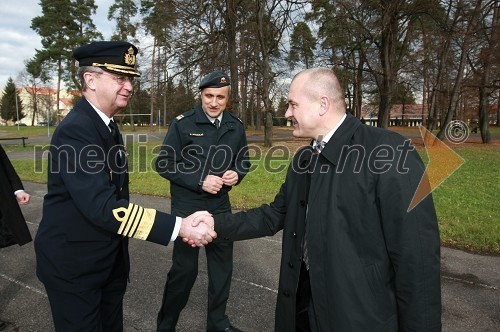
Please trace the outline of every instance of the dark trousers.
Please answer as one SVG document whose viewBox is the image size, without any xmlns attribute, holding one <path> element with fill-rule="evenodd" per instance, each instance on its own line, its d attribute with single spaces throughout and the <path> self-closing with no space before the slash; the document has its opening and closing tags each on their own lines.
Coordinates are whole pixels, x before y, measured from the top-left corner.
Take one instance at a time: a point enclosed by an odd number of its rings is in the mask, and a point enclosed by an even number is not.
<svg viewBox="0 0 500 332">
<path fill-rule="evenodd" d="M 55 327 L 55 331 L 60 332 L 123 332 L 123 300 L 127 285 L 127 271 L 125 259 L 121 254 L 115 262 L 109 278 L 103 282 L 101 286 L 92 289 L 80 291 L 63 291 L 45 286 L 48 297 Z"/>
<path fill-rule="evenodd" d="M 312 300 L 310 282 L 309 273 L 304 263 L 302 263 L 297 291 L 296 300 L 296 332 L 314 332 L 318 331 L 315 318 L 314 306 Z"/>
<path fill-rule="evenodd" d="M 46 289 L 50 304 L 55 328 L 56 331 L 65 332 L 89 331 L 96 332 L 119 332 L 123 331 L 123 298 L 125 293 L 127 281 L 125 277 L 120 280 L 115 280 L 101 288 L 78 292 L 68 292 L 47 288 Z"/>
<path fill-rule="evenodd" d="M 198 271 L 198 266 L 199 248 L 193 248 L 182 241 L 179 237 L 174 244 L 172 261 L 172 266 L 168 274 L 163 296 L 162 306 L 158 314 L 157 323 L 157 331 L 175 331 L 175 327 L 177 323 L 180 313 L 187 303 L 189 298 L 190 292 L 196 280 Z M 233 266 L 233 242 L 216 242 L 206 245 L 205 250 L 207 258 L 208 274 L 208 303 L 207 326 L 207 331 L 221 331 L 230 326 L 229 320 L 225 312 L 230 289 Z"/>
</svg>

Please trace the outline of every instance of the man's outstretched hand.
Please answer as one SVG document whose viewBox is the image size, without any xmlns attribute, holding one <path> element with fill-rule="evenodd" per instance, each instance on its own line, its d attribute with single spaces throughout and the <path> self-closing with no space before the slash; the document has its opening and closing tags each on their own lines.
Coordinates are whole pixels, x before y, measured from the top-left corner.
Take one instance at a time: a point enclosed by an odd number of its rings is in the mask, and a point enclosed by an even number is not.
<svg viewBox="0 0 500 332">
<path fill-rule="evenodd" d="M 213 241 L 217 236 L 216 232 L 214 230 L 214 220 L 211 214 L 206 211 L 198 211 L 185 218 L 182 219 L 182 224 L 179 232 L 179 236 L 182 237 L 183 241 L 189 244 L 193 247 L 200 246 L 204 246 Z"/>
</svg>

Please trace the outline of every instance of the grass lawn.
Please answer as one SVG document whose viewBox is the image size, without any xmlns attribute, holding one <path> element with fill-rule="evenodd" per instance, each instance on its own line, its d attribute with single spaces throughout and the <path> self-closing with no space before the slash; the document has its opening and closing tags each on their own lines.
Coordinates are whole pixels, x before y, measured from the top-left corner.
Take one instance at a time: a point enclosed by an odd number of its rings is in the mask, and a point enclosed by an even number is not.
<svg viewBox="0 0 500 332">
<path fill-rule="evenodd" d="M 500 145 L 497 139 L 494 144 L 481 145 L 476 137 L 472 143 L 450 145 L 452 149 L 465 160 L 464 164 L 434 190 L 433 195 L 437 211 L 442 243 L 445 245 L 477 252 L 500 254 L 500 206 L 499 202 L 500 184 Z M 252 145 L 258 153 L 253 153 L 252 164 L 256 169 L 249 173 L 241 184 L 229 192 L 234 209 L 248 209 L 272 201 L 285 177 L 290 157 L 298 147 L 308 142 L 295 140 L 291 143 L 286 143 L 286 147 L 279 141 L 273 149 L 273 158 L 263 159 L 263 155 L 269 155 L 268 150 L 256 145 Z M 169 197 L 169 182 L 165 180 L 154 171 L 153 162 L 157 150 L 153 149 L 157 144 L 148 143 L 134 148 L 133 153 L 129 150 L 134 162 L 130 164 L 130 181 L 131 191 L 136 193 Z M 33 173 L 33 160 L 12 160 L 13 164 L 24 181 L 46 182 L 46 173 Z M 33 147 L 22 148 L 3 145 L 7 151 L 25 150 Z M 425 161 L 425 154 L 421 151 Z M 1 131 L 6 127 L 0 127 Z"/>
</svg>

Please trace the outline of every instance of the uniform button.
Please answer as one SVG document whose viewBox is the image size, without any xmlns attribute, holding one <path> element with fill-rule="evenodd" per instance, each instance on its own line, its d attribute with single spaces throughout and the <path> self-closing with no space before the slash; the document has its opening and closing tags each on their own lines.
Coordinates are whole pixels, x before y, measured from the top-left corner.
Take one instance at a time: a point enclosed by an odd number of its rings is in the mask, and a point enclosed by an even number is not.
<svg viewBox="0 0 500 332">
<path fill-rule="evenodd" d="M 294 268 L 294 264 L 292 262 L 288 262 L 288 266 L 291 268 Z"/>
<path fill-rule="evenodd" d="M 306 204 L 305 200 L 301 200 L 300 203 L 301 206 L 304 207 L 306 206 Z"/>
<path fill-rule="evenodd" d="M 293 232 L 292 236 L 295 238 L 297 238 L 297 236 L 296 232 Z"/>
<path fill-rule="evenodd" d="M 289 292 L 285 290 L 283 293 L 283 294 L 285 297 L 289 297 L 290 295 L 290 293 Z"/>
</svg>

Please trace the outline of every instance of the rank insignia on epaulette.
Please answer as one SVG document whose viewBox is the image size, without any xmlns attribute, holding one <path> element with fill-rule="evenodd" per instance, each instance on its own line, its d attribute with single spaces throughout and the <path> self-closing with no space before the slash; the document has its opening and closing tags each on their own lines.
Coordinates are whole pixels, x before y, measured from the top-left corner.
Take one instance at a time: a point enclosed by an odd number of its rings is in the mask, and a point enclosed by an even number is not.
<svg viewBox="0 0 500 332">
<path fill-rule="evenodd" d="M 200 137 L 204 136 L 204 133 L 189 133 L 189 136 L 193 136 Z"/>
<path fill-rule="evenodd" d="M 177 115 L 176 120 L 180 120 L 184 118 L 184 114 L 183 116 L 182 114 L 178 116 Z"/>
</svg>

